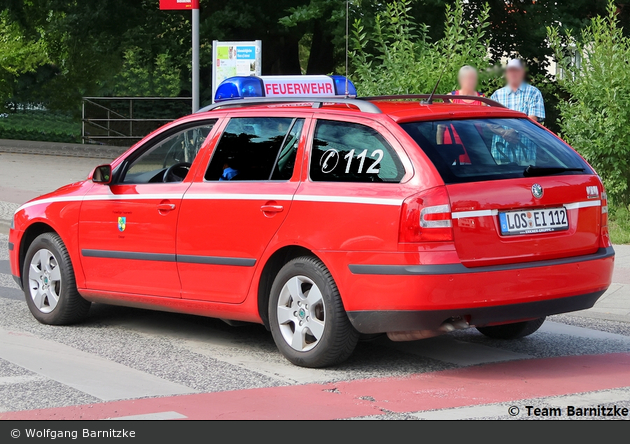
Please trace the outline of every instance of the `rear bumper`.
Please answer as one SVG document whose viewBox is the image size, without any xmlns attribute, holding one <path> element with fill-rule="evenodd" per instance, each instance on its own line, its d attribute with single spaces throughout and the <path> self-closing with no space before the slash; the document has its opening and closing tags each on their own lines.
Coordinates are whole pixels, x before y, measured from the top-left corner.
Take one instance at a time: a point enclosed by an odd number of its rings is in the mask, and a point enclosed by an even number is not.
<svg viewBox="0 0 630 444">
<path fill-rule="evenodd" d="M 457 308 L 445 310 L 405 311 L 352 311 L 347 313 L 352 324 L 359 332 L 368 334 L 373 333 L 424 330 L 436 330 L 447 320 L 454 318 L 466 319 L 471 325 L 478 326 L 515 322 L 524 320 L 540 318 L 546 316 L 591 308 L 605 291 L 598 292 L 562 298 L 515 304 L 476 308 Z"/>
<path fill-rule="evenodd" d="M 478 326 L 511 322 L 590 308 L 611 284 L 614 265 L 614 249 L 610 247 L 601 249 L 595 253 L 582 256 L 514 264 L 469 268 L 451 259 L 448 252 L 426 252 L 416 255 L 389 253 L 337 253 L 326 257 L 333 269 L 343 271 L 334 276 L 339 288 L 345 308 L 355 328 L 364 333 L 435 329 L 451 317 L 461 317 Z"/>
</svg>

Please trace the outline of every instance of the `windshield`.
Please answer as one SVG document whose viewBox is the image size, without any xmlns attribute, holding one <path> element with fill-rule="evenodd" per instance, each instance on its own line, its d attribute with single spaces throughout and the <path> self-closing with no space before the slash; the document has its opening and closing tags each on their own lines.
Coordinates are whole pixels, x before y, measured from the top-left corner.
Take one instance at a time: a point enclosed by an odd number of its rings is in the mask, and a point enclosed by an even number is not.
<svg viewBox="0 0 630 444">
<path fill-rule="evenodd" d="M 527 119 L 517 118 L 497 118 L 493 119 L 477 119 L 415 122 L 402 124 L 402 128 L 413 138 L 434 164 L 446 183 L 461 183 L 533 176 L 571 174 L 593 174 L 592 170 L 568 145 Z"/>
</svg>

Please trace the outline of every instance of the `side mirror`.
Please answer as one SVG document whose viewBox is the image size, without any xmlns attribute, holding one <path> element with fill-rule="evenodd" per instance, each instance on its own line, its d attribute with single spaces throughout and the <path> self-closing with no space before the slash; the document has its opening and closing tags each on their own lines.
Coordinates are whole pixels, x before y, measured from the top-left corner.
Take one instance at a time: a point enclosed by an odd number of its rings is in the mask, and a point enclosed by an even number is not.
<svg viewBox="0 0 630 444">
<path fill-rule="evenodd" d="M 92 176 L 92 181 L 95 183 L 105 184 L 106 185 L 111 183 L 112 179 L 112 170 L 111 165 L 102 165 L 97 167 L 96 167 Z"/>
</svg>

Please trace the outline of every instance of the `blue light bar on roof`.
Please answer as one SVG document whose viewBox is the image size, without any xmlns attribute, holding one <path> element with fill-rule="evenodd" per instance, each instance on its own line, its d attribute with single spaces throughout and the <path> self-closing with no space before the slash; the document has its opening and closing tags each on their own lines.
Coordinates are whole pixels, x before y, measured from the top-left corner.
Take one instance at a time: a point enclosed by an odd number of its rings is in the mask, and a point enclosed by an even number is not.
<svg viewBox="0 0 630 444">
<path fill-rule="evenodd" d="M 316 76 L 239 76 L 226 79 L 218 86 L 215 96 L 215 102 L 256 97 L 285 97 L 306 98 L 347 97 L 356 97 L 357 93 L 354 84 L 343 76 L 321 76 Z"/>
</svg>

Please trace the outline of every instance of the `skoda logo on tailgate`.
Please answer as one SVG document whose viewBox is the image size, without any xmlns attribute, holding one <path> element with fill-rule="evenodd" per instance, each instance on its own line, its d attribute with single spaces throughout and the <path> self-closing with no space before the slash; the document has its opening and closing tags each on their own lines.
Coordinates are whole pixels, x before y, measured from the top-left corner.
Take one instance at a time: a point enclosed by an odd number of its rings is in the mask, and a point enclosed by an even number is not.
<svg viewBox="0 0 630 444">
<path fill-rule="evenodd" d="M 544 192 L 542 186 L 538 184 L 534 184 L 531 188 L 532 194 L 535 198 L 539 198 L 538 199 L 542 197 Z"/>
</svg>

